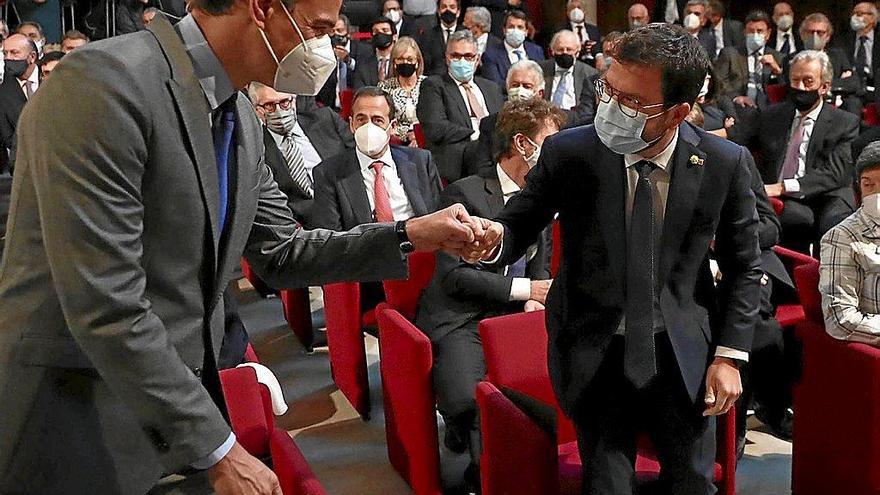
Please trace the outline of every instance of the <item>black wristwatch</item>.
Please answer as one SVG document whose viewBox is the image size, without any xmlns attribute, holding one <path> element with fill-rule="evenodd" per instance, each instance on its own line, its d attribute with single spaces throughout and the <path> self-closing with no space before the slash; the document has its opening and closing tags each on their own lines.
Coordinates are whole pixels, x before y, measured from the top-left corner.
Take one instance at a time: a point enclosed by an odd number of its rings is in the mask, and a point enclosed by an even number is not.
<svg viewBox="0 0 880 495">
<path fill-rule="evenodd" d="M 395 225 L 395 231 L 399 243 L 399 247 L 400 251 L 404 254 L 409 254 L 415 251 L 415 248 L 408 236 L 406 230 L 406 219 L 401 221 L 397 221 Z"/>
</svg>

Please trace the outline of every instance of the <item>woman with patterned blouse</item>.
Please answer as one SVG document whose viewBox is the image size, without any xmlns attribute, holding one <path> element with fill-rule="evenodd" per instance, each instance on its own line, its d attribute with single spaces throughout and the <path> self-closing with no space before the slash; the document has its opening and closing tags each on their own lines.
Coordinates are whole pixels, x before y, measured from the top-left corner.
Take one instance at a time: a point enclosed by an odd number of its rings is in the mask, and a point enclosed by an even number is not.
<svg viewBox="0 0 880 495">
<path fill-rule="evenodd" d="M 880 346 L 880 142 L 873 142 L 864 148 L 856 163 L 856 175 L 862 196 L 862 204 L 858 210 L 826 233 L 821 240 L 820 289 L 827 333 L 834 338 Z"/>
<path fill-rule="evenodd" d="M 395 104 L 396 112 L 397 127 L 395 132 L 397 137 L 406 144 L 412 147 L 418 147 L 413 129 L 418 120 L 416 110 L 421 82 L 425 79 L 423 75 L 424 65 L 422 54 L 415 40 L 410 37 L 401 37 L 397 41 L 391 51 L 392 69 L 392 77 L 380 82 L 377 86 L 391 96 Z"/>
</svg>

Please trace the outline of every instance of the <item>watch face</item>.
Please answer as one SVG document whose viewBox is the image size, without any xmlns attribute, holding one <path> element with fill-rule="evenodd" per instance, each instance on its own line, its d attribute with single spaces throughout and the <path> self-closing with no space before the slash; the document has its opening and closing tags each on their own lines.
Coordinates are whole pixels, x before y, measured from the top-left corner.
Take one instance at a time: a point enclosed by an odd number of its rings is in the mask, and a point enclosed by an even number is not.
<svg viewBox="0 0 880 495">
<path fill-rule="evenodd" d="M 400 249 L 404 254 L 408 254 L 414 252 L 415 249 L 412 243 L 408 241 L 403 241 L 405 242 L 400 243 Z"/>
</svg>

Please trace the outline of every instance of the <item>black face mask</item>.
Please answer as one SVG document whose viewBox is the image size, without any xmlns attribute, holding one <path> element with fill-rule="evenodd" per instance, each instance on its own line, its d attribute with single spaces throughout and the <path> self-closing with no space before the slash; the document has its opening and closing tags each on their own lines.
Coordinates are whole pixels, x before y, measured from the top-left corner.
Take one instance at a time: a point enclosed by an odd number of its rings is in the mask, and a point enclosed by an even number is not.
<svg viewBox="0 0 880 495">
<path fill-rule="evenodd" d="M 446 10 L 440 14 L 440 19 L 444 24 L 449 25 L 454 24 L 457 19 L 457 14 L 449 10 Z"/>
<path fill-rule="evenodd" d="M 377 33 L 372 35 L 372 43 L 375 48 L 380 49 L 386 49 L 391 45 L 393 41 L 393 37 L 391 34 L 381 33 Z"/>
<path fill-rule="evenodd" d="M 803 90 L 790 87 L 789 86 L 787 96 L 788 100 L 793 104 L 798 111 L 803 112 L 808 110 L 814 106 L 820 97 L 818 90 Z"/>
<path fill-rule="evenodd" d="M 561 68 L 566 69 L 570 69 L 573 65 L 575 60 L 573 55 L 569 54 L 558 54 L 554 56 L 555 63 Z"/>
<path fill-rule="evenodd" d="M 23 75 L 27 69 L 28 65 L 27 60 L 20 60 L 6 59 L 4 67 L 4 72 L 7 77 L 19 77 Z"/>
<path fill-rule="evenodd" d="M 396 64 L 396 68 L 397 74 L 401 76 L 407 78 L 415 74 L 417 68 L 416 64 L 406 63 L 399 63 L 401 64 Z"/>
<path fill-rule="evenodd" d="M 330 37 L 331 39 L 331 44 L 334 46 L 343 46 L 347 43 L 349 39 L 347 35 L 341 35 L 335 34 Z"/>
</svg>

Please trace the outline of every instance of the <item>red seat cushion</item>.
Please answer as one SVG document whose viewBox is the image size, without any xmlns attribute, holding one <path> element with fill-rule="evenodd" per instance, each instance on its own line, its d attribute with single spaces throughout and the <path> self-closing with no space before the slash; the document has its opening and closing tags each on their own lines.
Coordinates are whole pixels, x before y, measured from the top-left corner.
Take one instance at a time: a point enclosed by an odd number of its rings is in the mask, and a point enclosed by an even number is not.
<svg viewBox="0 0 880 495">
<path fill-rule="evenodd" d="M 792 327 L 804 320 L 805 316 L 803 307 L 799 304 L 782 304 L 777 307 L 776 318 L 779 323 L 783 328 Z"/>
<path fill-rule="evenodd" d="M 374 309 L 372 309 L 362 314 L 362 327 L 375 327 L 377 324 L 376 314 Z"/>
</svg>

